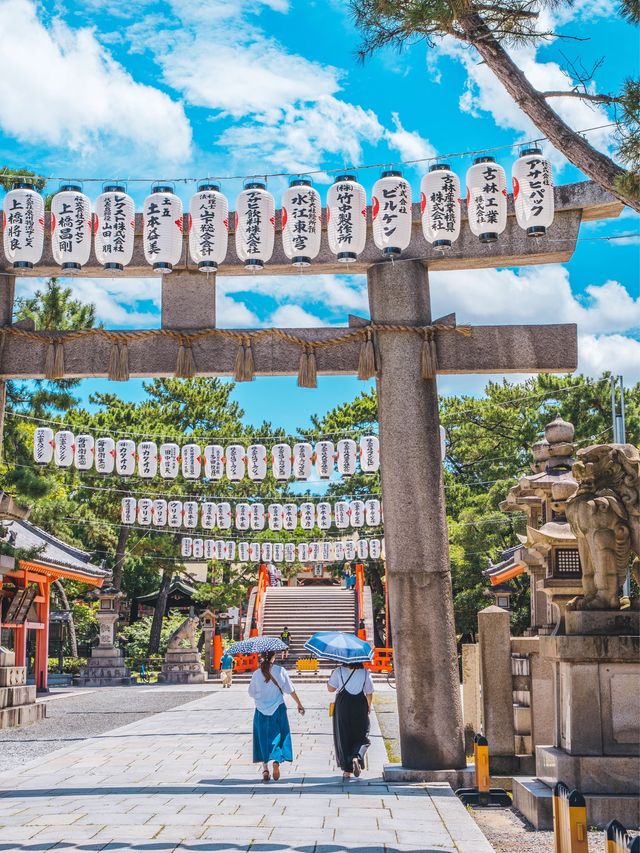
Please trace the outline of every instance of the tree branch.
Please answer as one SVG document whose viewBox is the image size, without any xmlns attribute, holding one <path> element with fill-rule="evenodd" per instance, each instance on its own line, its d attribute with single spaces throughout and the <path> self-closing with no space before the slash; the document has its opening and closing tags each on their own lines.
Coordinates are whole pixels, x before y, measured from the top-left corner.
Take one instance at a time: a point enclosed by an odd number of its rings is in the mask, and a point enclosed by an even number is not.
<svg viewBox="0 0 640 853">
<path fill-rule="evenodd" d="M 611 104 L 621 102 L 618 97 L 602 94 L 593 94 L 579 91 L 575 89 L 566 91 L 557 90 L 542 92 L 539 93 L 545 99 L 557 97 L 571 97 L 591 101 L 597 103 Z"/>
</svg>

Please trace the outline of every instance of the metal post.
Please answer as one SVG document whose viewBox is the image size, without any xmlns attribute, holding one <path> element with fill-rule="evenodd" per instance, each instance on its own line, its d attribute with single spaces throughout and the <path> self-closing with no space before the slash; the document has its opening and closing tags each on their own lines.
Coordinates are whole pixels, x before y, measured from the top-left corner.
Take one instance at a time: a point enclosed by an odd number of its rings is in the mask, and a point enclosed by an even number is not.
<svg viewBox="0 0 640 853">
<path fill-rule="evenodd" d="M 617 413 L 616 390 L 616 377 L 612 374 L 610 378 L 611 404 L 613 435 L 613 442 L 618 444 L 618 428 Z"/>
<path fill-rule="evenodd" d="M 620 404 L 619 437 L 620 443 L 626 443 L 625 407 L 624 390 L 624 386 L 623 375 L 618 376 L 620 392 Z"/>
</svg>

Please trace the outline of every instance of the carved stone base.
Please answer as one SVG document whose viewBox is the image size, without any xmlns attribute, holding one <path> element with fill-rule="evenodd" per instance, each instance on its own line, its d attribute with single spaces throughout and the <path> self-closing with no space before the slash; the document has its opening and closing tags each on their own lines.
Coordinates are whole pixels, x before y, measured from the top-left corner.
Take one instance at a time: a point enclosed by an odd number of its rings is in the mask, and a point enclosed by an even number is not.
<svg viewBox="0 0 640 853">
<path fill-rule="evenodd" d="M 81 667 L 79 675 L 74 677 L 74 685 L 85 687 L 120 686 L 127 686 L 132 684 L 131 671 L 125 666 L 123 653 L 117 648 L 98 647 L 92 650 L 92 654 L 85 667 Z"/>
<path fill-rule="evenodd" d="M 581 635 L 636 636 L 640 635 L 640 611 L 625 610 L 608 611 L 569 611 L 565 615 L 565 630 L 567 635 Z"/>
<path fill-rule="evenodd" d="M 36 685 L 26 685 L 26 668 L 14 666 L 15 658 L 13 654 L 4 649 L 0 649 L 0 661 L 8 662 L 8 665 L 0 665 L 0 730 L 37 721 L 46 717 L 46 704 L 36 704 Z"/>
<path fill-rule="evenodd" d="M 207 680 L 206 672 L 202 664 L 199 652 L 195 649 L 169 649 L 166 653 L 161 672 L 158 676 L 158 682 L 181 684 L 202 683 Z"/>
</svg>

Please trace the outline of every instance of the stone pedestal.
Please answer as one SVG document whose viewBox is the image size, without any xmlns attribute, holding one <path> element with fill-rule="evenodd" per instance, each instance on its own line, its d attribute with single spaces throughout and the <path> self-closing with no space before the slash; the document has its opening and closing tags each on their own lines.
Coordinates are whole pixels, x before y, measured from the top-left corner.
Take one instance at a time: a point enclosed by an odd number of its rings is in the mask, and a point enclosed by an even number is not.
<svg viewBox="0 0 640 853">
<path fill-rule="evenodd" d="M 99 625 L 99 641 L 97 646 L 92 649 L 91 656 L 86 666 L 81 668 L 79 675 L 74 677 L 74 685 L 88 687 L 115 686 L 129 686 L 132 682 L 130 670 L 125 666 L 123 651 L 115 645 L 115 627 L 118 620 L 117 601 L 123 595 L 107 589 L 99 593 L 100 608 L 97 614 Z"/>
<path fill-rule="evenodd" d="M 208 679 L 198 650 L 193 648 L 167 649 L 161 672 L 158 676 L 158 681 L 167 683 L 184 684 L 203 683 Z"/>
<path fill-rule="evenodd" d="M 46 704 L 36 704 L 36 685 L 26 685 L 26 667 L 15 666 L 15 654 L 0 646 L 0 730 L 37 721 L 46 717 Z"/>
</svg>

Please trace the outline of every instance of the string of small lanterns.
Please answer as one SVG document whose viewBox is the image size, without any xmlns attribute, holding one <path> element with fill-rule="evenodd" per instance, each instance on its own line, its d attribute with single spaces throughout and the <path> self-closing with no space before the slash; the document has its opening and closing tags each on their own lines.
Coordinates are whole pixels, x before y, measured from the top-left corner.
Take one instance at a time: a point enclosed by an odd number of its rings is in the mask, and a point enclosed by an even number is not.
<svg viewBox="0 0 640 853">
<path fill-rule="evenodd" d="M 268 563 L 295 562 L 337 562 L 370 559 L 374 560 L 385 559 L 385 549 L 384 538 L 331 541 L 327 540 L 297 543 L 269 542 L 254 542 L 226 540 L 218 540 L 185 537 L 181 538 L 181 556 L 187 558 L 246 563 L 264 562 Z"/>
</svg>

